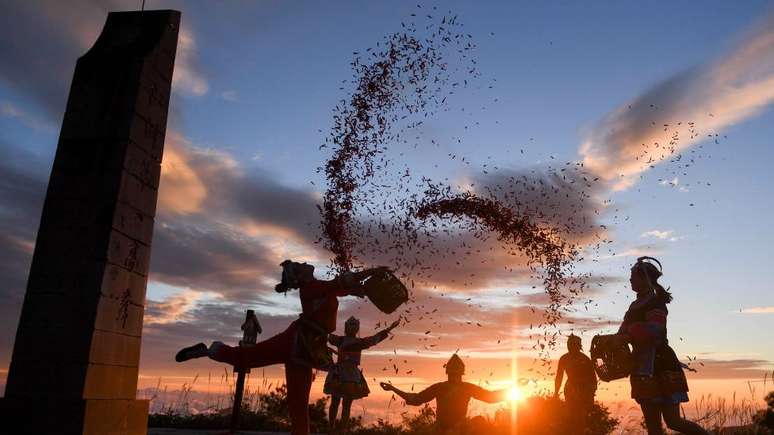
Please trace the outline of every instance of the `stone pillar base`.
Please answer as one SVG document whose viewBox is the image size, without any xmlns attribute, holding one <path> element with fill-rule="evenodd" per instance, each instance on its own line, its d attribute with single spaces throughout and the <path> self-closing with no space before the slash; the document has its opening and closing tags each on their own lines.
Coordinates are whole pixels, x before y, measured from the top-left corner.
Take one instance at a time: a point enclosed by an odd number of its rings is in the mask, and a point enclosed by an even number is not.
<svg viewBox="0 0 774 435">
<path fill-rule="evenodd" d="M 25 435 L 147 435 L 148 400 L 101 399 L 52 399 L 0 398 L 0 425 L 3 433 Z"/>
</svg>

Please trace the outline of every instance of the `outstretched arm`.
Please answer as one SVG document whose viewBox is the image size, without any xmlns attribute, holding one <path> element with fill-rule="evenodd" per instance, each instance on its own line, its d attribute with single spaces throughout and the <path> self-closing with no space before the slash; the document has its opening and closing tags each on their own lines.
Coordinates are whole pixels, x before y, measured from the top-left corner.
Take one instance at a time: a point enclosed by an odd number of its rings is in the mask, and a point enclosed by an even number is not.
<svg viewBox="0 0 774 435">
<path fill-rule="evenodd" d="M 391 325 L 384 329 L 380 331 L 376 334 L 369 337 L 363 339 L 365 344 L 364 349 L 375 345 L 386 339 L 389 335 L 390 331 L 399 326 L 400 320 L 401 319 L 394 321 Z"/>
<path fill-rule="evenodd" d="M 314 279 L 308 282 L 303 285 L 303 290 L 314 297 L 322 297 L 331 293 L 335 293 L 338 295 L 342 288 L 339 277 L 329 280 L 320 280 Z"/>
<path fill-rule="evenodd" d="M 500 402 L 506 400 L 507 390 L 499 390 L 493 391 L 487 390 L 479 386 L 472 384 L 468 384 L 472 390 L 470 392 L 472 397 L 480 401 L 487 403 L 495 403 Z"/>
<path fill-rule="evenodd" d="M 361 281 L 369 277 L 379 273 L 389 272 L 391 270 L 385 266 L 379 266 L 381 267 L 372 268 L 357 272 L 353 272 L 352 274 L 356 280 Z"/>
<path fill-rule="evenodd" d="M 385 391 L 391 391 L 400 396 L 408 405 L 415 406 L 419 406 L 436 398 L 437 383 L 425 389 L 418 393 L 414 393 L 404 392 L 391 384 L 382 382 L 380 385 Z"/>
<path fill-rule="evenodd" d="M 337 292 L 337 296 L 345 296 L 349 295 L 356 296 L 361 298 L 365 297 L 364 288 L 362 284 L 362 281 L 371 276 L 378 273 L 389 271 L 389 268 L 385 267 L 378 267 L 356 272 L 346 272 L 339 275 L 333 280 L 330 282 L 336 282 L 339 287 L 339 291 Z"/>
<path fill-rule="evenodd" d="M 303 289 L 314 297 L 323 297 L 332 293 L 339 297 L 343 296 L 352 295 L 364 297 L 362 286 L 358 280 L 352 279 L 350 275 L 346 274 L 342 274 L 331 280 L 319 280 L 315 279 L 303 285 Z"/>
<path fill-rule="evenodd" d="M 386 267 L 377 267 L 379 268 L 368 269 L 358 272 L 345 272 L 328 281 L 315 279 L 304 285 L 306 291 L 322 296 L 333 292 L 338 297 L 351 295 L 363 298 L 365 296 L 362 281 L 376 273 L 390 270 Z"/>
<path fill-rule="evenodd" d="M 334 346 L 340 347 L 341 343 L 343 337 L 333 334 L 329 334 L 328 337 L 328 343 Z"/>
</svg>

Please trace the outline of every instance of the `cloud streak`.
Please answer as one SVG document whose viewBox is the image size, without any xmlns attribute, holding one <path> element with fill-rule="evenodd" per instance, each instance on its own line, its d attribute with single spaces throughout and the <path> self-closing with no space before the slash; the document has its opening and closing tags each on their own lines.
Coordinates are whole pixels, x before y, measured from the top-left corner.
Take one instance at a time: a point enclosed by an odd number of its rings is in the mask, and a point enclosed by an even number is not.
<svg viewBox="0 0 774 435">
<path fill-rule="evenodd" d="M 645 232 L 640 235 L 641 238 L 655 238 L 661 240 L 676 240 L 676 238 L 672 236 L 675 231 L 669 230 L 651 230 L 646 232 Z"/>
<path fill-rule="evenodd" d="M 636 176 L 659 162 L 672 157 L 694 144 L 758 113 L 774 101 L 774 15 L 770 15 L 759 23 L 729 52 L 708 63 L 681 72 L 653 86 L 637 97 L 611 112 L 595 125 L 579 149 L 585 166 L 611 183 L 615 189 L 623 189 L 634 183 Z"/>
<path fill-rule="evenodd" d="M 35 130 L 44 130 L 49 131 L 54 129 L 53 125 L 49 122 L 46 122 L 41 120 L 21 109 L 11 102 L 4 100 L 0 100 L 0 117 L 3 117 L 15 119 L 19 121 L 23 124 Z"/>
<path fill-rule="evenodd" d="M 739 312 L 749 314 L 774 314 L 774 306 L 764 306 L 760 307 L 754 307 L 743 309 Z"/>
<path fill-rule="evenodd" d="M 197 59 L 197 44 L 194 33 L 184 23 L 179 31 L 178 44 L 175 66 L 172 83 L 173 90 L 178 90 L 188 95 L 199 97 L 204 95 L 209 91 L 209 86 L 207 78 L 199 67 Z"/>
</svg>

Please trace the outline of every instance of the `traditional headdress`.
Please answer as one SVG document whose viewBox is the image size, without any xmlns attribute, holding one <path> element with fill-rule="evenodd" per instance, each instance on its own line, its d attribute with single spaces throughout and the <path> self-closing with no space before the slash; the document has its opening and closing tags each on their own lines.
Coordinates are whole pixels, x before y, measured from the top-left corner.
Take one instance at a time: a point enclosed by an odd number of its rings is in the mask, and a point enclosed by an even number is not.
<svg viewBox="0 0 774 435">
<path fill-rule="evenodd" d="M 448 375 L 453 375 L 457 374 L 459 375 L 463 375 L 465 371 L 465 365 L 461 358 L 455 353 L 451 357 L 445 365 L 445 370 Z"/>
<path fill-rule="evenodd" d="M 285 260 L 280 265 L 282 268 L 282 281 L 274 287 L 276 292 L 285 292 L 291 289 L 298 288 L 301 286 L 303 277 L 313 274 L 314 270 L 314 266 L 306 263 L 300 263 L 289 260 Z"/>
<path fill-rule="evenodd" d="M 662 276 L 663 272 L 661 263 L 656 258 L 645 256 L 643 256 L 638 258 L 634 266 L 632 267 L 632 271 L 640 271 L 651 289 L 667 303 L 671 302 L 672 297 L 670 292 L 658 283 L 658 278 Z"/>
<path fill-rule="evenodd" d="M 661 263 L 655 258 L 647 256 L 642 256 L 637 259 L 637 261 L 633 267 L 634 268 L 642 271 L 648 279 L 653 278 L 658 278 L 663 274 L 662 270 L 663 270 Z"/>
</svg>

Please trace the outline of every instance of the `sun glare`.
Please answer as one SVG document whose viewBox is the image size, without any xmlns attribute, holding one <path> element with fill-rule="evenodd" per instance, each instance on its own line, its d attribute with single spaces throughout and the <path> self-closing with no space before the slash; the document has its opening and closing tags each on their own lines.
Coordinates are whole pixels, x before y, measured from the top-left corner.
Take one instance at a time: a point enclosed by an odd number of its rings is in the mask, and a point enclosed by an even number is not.
<svg viewBox="0 0 774 435">
<path fill-rule="evenodd" d="M 508 400 L 513 401 L 522 401 L 524 400 L 524 396 L 522 392 L 519 388 L 514 386 L 515 387 L 511 387 L 508 391 Z"/>
</svg>

